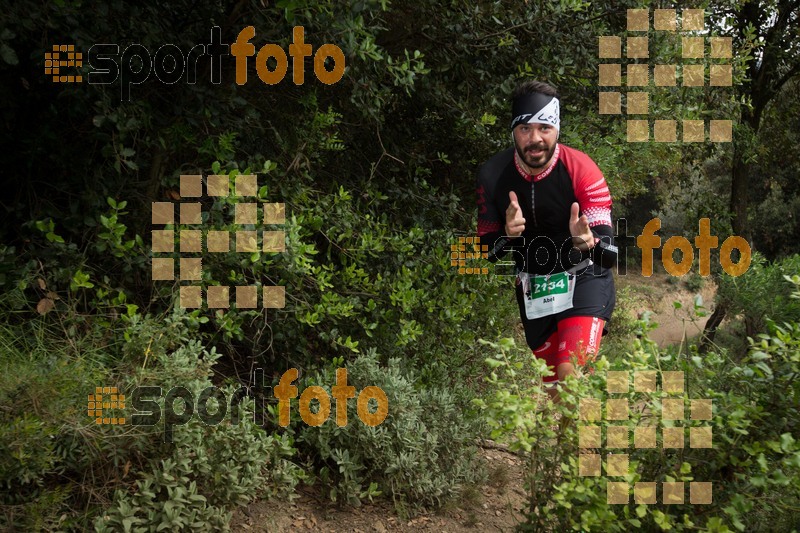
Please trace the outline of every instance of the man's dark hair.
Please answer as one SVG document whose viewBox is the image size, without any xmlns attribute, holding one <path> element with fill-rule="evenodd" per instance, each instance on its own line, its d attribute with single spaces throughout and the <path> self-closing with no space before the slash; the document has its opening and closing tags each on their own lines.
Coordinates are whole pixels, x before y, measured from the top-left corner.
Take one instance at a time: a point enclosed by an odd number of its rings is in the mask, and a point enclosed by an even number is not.
<svg viewBox="0 0 800 533">
<path fill-rule="evenodd" d="M 517 85 L 512 94 L 511 98 L 512 102 L 523 95 L 533 93 L 540 93 L 552 97 L 559 98 L 557 89 L 551 85 L 547 83 L 535 80 L 527 80 Z"/>
</svg>

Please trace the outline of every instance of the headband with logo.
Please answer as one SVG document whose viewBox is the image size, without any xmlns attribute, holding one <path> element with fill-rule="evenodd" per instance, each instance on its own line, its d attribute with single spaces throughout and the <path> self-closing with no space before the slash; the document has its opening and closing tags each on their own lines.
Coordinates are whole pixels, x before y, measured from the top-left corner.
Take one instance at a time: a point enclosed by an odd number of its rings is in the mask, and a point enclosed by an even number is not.
<svg viewBox="0 0 800 533">
<path fill-rule="evenodd" d="M 539 93 L 528 93 L 521 96 L 514 100 L 512 107 L 512 113 L 513 119 L 511 125 L 512 130 L 519 124 L 529 124 L 534 123 L 550 125 L 560 130 L 559 105 L 559 101 L 557 98 Z"/>
</svg>

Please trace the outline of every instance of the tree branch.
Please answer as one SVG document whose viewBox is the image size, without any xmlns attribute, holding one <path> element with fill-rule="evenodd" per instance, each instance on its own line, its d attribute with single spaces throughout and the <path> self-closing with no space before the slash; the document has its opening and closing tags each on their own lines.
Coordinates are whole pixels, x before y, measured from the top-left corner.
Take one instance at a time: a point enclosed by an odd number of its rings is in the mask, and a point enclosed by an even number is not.
<svg viewBox="0 0 800 533">
<path fill-rule="evenodd" d="M 775 84 L 775 93 L 779 92 L 783 85 L 796 75 L 800 74 L 800 61 L 795 63 L 791 69 Z"/>
</svg>

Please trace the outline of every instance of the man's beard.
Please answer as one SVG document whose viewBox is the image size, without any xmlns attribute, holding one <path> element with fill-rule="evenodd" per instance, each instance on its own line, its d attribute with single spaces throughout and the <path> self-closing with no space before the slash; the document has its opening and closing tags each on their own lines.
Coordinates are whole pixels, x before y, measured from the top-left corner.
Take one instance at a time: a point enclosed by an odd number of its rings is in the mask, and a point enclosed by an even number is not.
<svg viewBox="0 0 800 533">
<path fill-rule="evenodd" d="M 517 153 L 526 166 L 532 169 L 541 169 L 550 161 L 555 151 L 556 145 L 555 141 L 552 146 L 548 149 L 545 143 L 527 145 L 522 149 L 518 146 L 516 146 Z M 542 150 L 542 152 L 532 155 L 531 150 Z"/>
</svg>

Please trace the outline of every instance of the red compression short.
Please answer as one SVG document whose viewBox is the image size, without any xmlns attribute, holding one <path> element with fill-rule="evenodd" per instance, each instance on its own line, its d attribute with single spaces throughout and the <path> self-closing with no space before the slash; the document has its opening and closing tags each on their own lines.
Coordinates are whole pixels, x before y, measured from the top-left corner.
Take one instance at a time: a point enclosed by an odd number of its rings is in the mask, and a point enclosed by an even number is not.
<svg viewBox="0 0 800 533">
<path fill-rule="evenodd" d="M 588 358 L 593 359 L 598 352 L 605 322 L 602 318 L 587 316 L 577 316 L 563 319 L 558 322 L 556 331 L 548 338 L 546 342 L 532 352 L 540 359 L 544 359 L 549 368 L 553 371 L 554 375 L 542 378 L 545 383 L 559 382 L 556 372 L 558 365 L 570 362 L 572 355 L 577 356 L 578 366 L 583 366 Z"/>
</svg>

